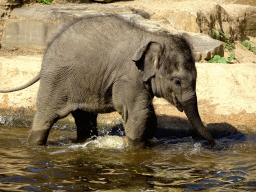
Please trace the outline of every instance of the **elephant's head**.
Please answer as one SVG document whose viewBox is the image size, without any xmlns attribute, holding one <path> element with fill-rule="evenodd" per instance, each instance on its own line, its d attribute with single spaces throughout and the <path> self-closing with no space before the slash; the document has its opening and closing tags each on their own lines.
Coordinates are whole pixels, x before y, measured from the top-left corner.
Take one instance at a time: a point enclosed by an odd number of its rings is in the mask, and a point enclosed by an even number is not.
<svg viewBox="0 0 256 192">
<path fill-rule="evenodd" d="M 215 141 L 204 126 L 199 115 L 198 111 L 196 91 L 196 81 L 197 73 L 195 65 L 195 62 L 190 45 L 184 37 L 173 37 L 173 41 L 169 43 L 150 42 L 140 47 L 134 55 L 133 60 L 136 64 L 138 68 L 142 73 L 143 80 L 146 84 L 150 84 L 152 91 L 155 96 L 164 98 L 175 106 L 176 106 L 179 111 L 184 111 L 189 120 L 198 133 L 209 142 L 211 146 L 215 145 Z"/>
</svg>

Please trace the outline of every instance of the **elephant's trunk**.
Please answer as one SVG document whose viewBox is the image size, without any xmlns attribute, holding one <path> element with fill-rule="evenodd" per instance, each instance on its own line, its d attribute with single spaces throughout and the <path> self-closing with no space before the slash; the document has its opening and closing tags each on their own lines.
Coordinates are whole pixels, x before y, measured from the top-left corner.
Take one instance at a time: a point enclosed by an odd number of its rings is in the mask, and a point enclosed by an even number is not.
<svg viewBox="0 0 256 192">
<path fill-rule="evenodd" d="M 195 94 L 195 96 L 182 102 L 181 103 L 182 106 L 186 115 L 191 123 L 198 133 L 198 134 L 204 138 L 209 142 L 212 147 L 216 144 L 214 140 L 203 124 L 199 115 L 197 102 L 197 98 Z"/>
</svg>

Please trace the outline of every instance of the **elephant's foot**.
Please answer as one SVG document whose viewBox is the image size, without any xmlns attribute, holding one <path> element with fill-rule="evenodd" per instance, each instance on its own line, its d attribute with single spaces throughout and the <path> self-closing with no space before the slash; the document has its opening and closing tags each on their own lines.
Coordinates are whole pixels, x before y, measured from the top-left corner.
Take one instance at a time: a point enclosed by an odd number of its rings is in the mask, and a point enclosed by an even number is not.
<svg viewBox="0 0 256 192">
<path fill-rule="evenodd" d="M 96 139 L 98 135 L 97 129 L 90 130 L 86 129 L 77 129 L 77 136 L 76 143 L 82 143 L 92 140 Z"/>
<path fill-rule="evenodd" d="M 49 134 L 49 130 L 48 129 L 46 130 L 39 130 L 33 131 L 33 130 L 31 131 L 28 139 L 28 143 L 31 145 L 46 145 L 46 142 Z"/>
<path fill-rule="evenodd" d="M 134 148 L 142 148 L 148 146 L 150 146 L 150 142 L 148 141 L 134 140 L 130 139 L 126 136 L 124 139 L 125 146 L 131 147 Z"/>
<path fill-rule="evenodd" d="M 94 137 L 79 137 L 74 141 L 77 143 L 84 143 L 88 141 L 93 140 L 97 138 L 97 136 L 92 136 Z"/>
<path fill-rule="evenodd" d="M 75 141 L 75 143 L 84 143 L 89 139 L 87 138 L 77 138 Z"/>
</svg>

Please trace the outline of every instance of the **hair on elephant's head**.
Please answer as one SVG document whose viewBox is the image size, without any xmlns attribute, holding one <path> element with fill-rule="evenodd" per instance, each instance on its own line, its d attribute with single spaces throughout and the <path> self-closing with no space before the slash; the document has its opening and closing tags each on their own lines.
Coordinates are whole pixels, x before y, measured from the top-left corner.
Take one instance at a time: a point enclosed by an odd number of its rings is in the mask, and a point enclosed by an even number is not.
<svg viewBox="0 0 256 192">
<path fill-rule="evenodd" d="M 158 97 L 164 98 L 175 106 L 180 111 L 184 111 L 193 126 L 199 134 L 209 142 L 212 146 L 215 145 L 215 141 L 205 128 L 198 113 L 196 90 L 196 81 L 197 73 L 195 65 L 195 60 L 193 56 L 192 49 L 185 37 L 181 36 L 174 36 L 172 41 L 167 43 L 163 43 L 151 41 L 140 47 L 136 52 L 132 60 L 135 62 L 138 68 L 142 73 L 142 80 L 150 84 L 153 94 Z"/>
</svg>

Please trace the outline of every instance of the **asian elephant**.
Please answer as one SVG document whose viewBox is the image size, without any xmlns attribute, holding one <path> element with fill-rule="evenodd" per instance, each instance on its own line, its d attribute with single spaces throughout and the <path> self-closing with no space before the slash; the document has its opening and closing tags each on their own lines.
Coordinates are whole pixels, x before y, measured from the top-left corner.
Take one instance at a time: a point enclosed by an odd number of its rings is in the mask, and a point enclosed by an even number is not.
<svg viewBox="0 0 256 192">
<path fill-rule="evenodd" d="M 1 93 L 21 90 L 31 85 L 40 79 L 40 84 L 37 97 L 36 112 L 28 140 L 29 144 L 46 145 L 49 132 L 55 122 L 71 113 L 74 117 L 77 128 L 77 141 L 82 142 L 93 136 L 97 136 L 97 114 L 118 111 L 122 116 L 128 145 L 134 146 L 147 144 L 154 135 L 157 128 L 156 117 L 152 103 L 153 96 L 164 98 L 176 107 L 180 111 L 184 111 L 195 130 L 214 147 L 215 141 L 203 125 L 198 112 L 196 89 L 196 81 L 197 73 L 191 47 L 185 37 L 181 35 L 172 35 L 166 32 L 150 32 L 132 21 L 127 21 L 122 16 L 106 15 L 89 16 L 79 19 L 65 28 L 50 42 L 44 55 L 40 73 L 33 79 L 25 85 L 9 90 L 0 90 Z"/>
</svg>

